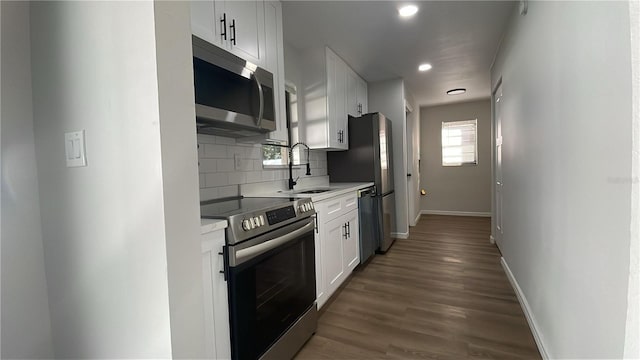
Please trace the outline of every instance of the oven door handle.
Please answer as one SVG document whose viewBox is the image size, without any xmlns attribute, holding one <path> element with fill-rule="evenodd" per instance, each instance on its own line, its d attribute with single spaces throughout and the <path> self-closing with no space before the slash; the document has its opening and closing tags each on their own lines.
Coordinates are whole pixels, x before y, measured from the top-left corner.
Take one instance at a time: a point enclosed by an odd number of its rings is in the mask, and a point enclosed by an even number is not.
<svg viewBox="0 0 640 360">
<path fill-rule="evenodd" d="M 235 256 L 236 260 L 236 264 L 240 264 L 271 250 L 291 241 L 295 240 L 302 234 L 313 230 L 315 226 L 314 222 L 312 220 L 302 227 L 289 233 L 284 235 L 257 245 L 236 251 Z"/>
</svg>

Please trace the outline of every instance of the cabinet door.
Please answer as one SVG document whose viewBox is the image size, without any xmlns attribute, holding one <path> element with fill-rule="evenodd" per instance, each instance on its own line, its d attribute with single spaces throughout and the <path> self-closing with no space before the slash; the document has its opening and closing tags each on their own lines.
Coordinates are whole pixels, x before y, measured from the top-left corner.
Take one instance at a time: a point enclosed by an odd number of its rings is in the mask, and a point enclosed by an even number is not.
<svg viewBox="0 0 640 360">
<path fill-rule="evenodd" d="M 207 357 L 212 359 L 227 358 L 231 357 L 230 342 L 228 296 L 227 285 L 223 275 L 224 265 L 223 257 L 221 254 L 225 243 L 224 230 L 221 230 L 202 235 L 202 243 L 201 245 L 202 253 L 203 289 L 204 296 L 205 338 L 206 353 Z"/>
<path fill-rule="evenodd" d="M 340 285 L 344 279 L 345 275 L 344 267 L 343 242 L 345 239 L 345 224 L 343 216 L 323 224 L 324 234 L 321 235 L 323 259 L 323 267 L 325 286 L 325 297 L 330 297 Z"/>
<path fill-rule="evenodd" d="M 343 248 L 344 262 L 345 276 L 348 276 L 359 263 L 359 234 L 358 211 L 354 210 L 345 215 L 344 220 L 347 224 L 347 235 L 343 242 Z"/>
<path fill-rule="evenodd" d="M 216 13 L 219 18 L 223 15 L 218 12 L 218 3 L 224 7 L 224 14 L 226 14 L 228 46 L 229 51 L 246 60 L 260 66 L 264 66 L 265 58 L 264 50 L 265 36 L 264 3 L 262 0 L 256 1 L 232 1 L 216 2 Z"/>
<path fill-rule="evenodd" d="M 359 105 L 359 114 L 362 115 L 368 113 L 368 86 L 366 82 L 362 79 L 358 77 L 357 90 L 357 101 Z"/>
<path fill-rule="evenodd" d="M 210 1 L 190 1 L 191 19 L 191 23 L 192 33 L 206 41 L 220 46 L 220 40 L 216 36 L 216 28 L 214 13 L 214 2 Z"/>
<path fill-rule="evenodd" d="M 346 106 L 347 114 L 356 117 L 361 115 L 359 112 L 358 94 L 358 90 L 360 79 L 358 75 L 352 70 L 348 67 L 347 73 L 348 73 L 347 77 Z"/>
<path fill-rule="evenodd" d="M 347 65 L 332 51 L 326 47 L 327 74 L 328 122 L 328 129 L 329 147 L 337 149 L 348 149 L 347 118 L 346 106 L 347 72 Z"/>
<path fill-rule="evenodd" d="M 268 134 L 268 138 L 284 144 L 288 144 L 288 130 L 286 120 L 285 78 L 284 73 L 283 37 L 282 22 L 282 9 L 280 1 L 268 1 L 264 3 L 265 35 L 265 69 L 273 73 L 274 77 L 274 90 L 276 121 L 276 130 Z"/>
</svg>

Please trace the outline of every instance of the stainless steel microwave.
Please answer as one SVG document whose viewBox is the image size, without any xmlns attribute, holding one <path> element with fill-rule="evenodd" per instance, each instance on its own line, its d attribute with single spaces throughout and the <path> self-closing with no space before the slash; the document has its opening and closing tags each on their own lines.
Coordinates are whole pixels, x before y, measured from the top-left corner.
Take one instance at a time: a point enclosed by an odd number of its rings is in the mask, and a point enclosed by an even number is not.
<svg viewBox="0 0 640 360">
<path fill-rule="evenodd" d="M 274 90 L 273 74 L 193 35 L 193 65 L 197 132 L 202 133 L 236 138 L 263 134 L 276 129 Z"/>
</svg>

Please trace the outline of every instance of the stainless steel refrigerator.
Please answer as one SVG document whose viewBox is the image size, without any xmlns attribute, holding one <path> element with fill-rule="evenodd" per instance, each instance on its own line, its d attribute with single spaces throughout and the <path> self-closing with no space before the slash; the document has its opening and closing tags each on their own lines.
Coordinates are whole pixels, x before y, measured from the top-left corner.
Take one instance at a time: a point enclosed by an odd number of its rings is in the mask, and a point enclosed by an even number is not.
<svg viewBox="0 0 640 360">
<path fill-rule="evenodd" d="M 380 113 L 370 113 L 359 117 L 349 117 L 348 122 L 349 150 L 345 151 L 328 152 L 328 171 L 331 182 L 374 182 L 375 186 L 374 205 L 378 219 L 377 239 L 379 252 L 387 252 L 394 240 L 390 234 L 395 225 L 395 199 L 393 177 L 392 125 L 390 120 Z"/>
</svg>

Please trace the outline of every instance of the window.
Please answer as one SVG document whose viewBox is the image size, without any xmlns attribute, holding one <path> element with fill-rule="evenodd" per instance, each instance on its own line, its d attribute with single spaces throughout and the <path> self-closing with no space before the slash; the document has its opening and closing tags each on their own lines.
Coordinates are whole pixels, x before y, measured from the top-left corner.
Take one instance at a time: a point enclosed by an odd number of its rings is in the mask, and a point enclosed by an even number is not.
<svg viewBox="0 0 640 360">
<path fill-rule="evenodd" d="M 442 166 L 449 166 L 477 165 L 477 119 L 471 120 L 446 122 L 442 122 Z"/>
<path fill-rule="evenodd" d="M 274 167 L 283 167 L 288 165 L 289 157 L 288 159 L 289 152 L 289 148 L 285 145 L 269 144 L 265 144 L 262 146 L 263 154 L 263 168 Z"/>
</svg>

